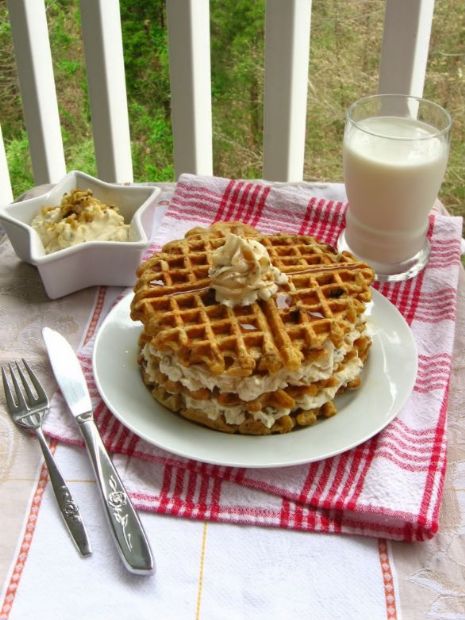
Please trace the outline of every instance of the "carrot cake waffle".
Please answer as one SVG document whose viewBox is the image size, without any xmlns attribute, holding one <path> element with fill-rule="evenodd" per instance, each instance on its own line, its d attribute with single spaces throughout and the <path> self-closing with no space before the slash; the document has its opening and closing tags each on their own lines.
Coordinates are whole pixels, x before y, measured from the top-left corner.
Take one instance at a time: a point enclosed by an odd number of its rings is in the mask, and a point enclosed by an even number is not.
<svg viewBox="0 0 465 620">
<path fill-rule="evenodd" d="M 219 222 L 207 228 L 195 228 L 186 233 L 184 239 L 171 241 L 139 267 L 131 309 L 131 319 L 142 322 L 139 361 L 143 380 L 155 399 L 169 409 L 197 423 L 222 432 L 261 435 L 284 433 L 336 414 L 334 397 L 343 390 L 357 388 L 371 342 L 366 330 L 364 311 L 371 298 L 370 286 L 374 278 L 373 270 L 347 252 L 340 253 L 309 236 L 281 233 L 266 235 L 247 225 L 237 222 Z"/>
</svg>

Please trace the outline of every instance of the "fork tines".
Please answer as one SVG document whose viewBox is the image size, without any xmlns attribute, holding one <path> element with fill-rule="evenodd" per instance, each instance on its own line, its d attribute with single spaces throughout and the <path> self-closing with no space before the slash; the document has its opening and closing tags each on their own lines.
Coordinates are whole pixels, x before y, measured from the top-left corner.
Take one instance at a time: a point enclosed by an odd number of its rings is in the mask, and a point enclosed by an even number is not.
<svg viewBox="0 0 465 620">
<path fill-rule="evenodd" d="M 7 406 L 11 414 L 16 418 L 25 416 L 37 409 L 45 409 L 48 405 L 48 399 L 46 394 L 39 381 L 26 361 L 22 359 L 22 363 L 27 374 L 27 376 L 17 361 L 8 365 L 10 384 L 8 378 L 8 374 L 4 366 L 2 368 L 2 377 Z M 35 393 L 32 391 L 30 383 L 34 387 Z M 13 389 L 10 386 L 11 382 Z"/>
</svg>

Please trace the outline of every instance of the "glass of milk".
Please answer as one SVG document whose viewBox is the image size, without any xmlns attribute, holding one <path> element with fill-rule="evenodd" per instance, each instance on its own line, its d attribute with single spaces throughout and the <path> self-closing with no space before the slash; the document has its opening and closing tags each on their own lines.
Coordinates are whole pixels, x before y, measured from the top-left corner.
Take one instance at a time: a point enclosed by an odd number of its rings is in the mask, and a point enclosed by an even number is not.
<svg viewBox="0 0 465 620">
<path fill-rule="evenodd" d="M 371 265 L 379 281 L 400 281 L 413 277 L 427 264 L 430 250 L 427 234 L 429 225 L 428 215 L 435 202 L 447 165 L 451 119 L 447 111 L 435 103 L 415 97 L 385 94 L 366 97 L 354 103 L 348 110 L 343 146 L 344 179 L 349 203 L 345 228 L 338 242 L 338 249 L 348 250 Z"/>
</svg>

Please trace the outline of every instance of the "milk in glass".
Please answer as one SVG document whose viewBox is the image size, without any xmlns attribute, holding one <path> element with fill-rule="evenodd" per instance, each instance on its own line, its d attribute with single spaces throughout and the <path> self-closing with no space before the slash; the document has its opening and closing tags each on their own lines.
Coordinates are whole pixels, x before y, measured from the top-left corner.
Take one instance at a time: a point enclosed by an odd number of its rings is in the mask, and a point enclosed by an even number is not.
<svg viewBox="0 0 465 620">
<path fill-rule="evenodd" d="M 357 249 L 357 254 L 367 260 L 371 259 L 383 263 L 397 263 L 409 259 L 422 249 L 428 222 L 427 216 L 435 201 L 445 172 L 448 154 L 448 138 L 430 125 L 412 118 L 391 116 L 375 116 L 347 124 L 343 147 L 344 175 L 349 203 L 347 218 L 346 239 L 349 246 Z"/>
</svg>

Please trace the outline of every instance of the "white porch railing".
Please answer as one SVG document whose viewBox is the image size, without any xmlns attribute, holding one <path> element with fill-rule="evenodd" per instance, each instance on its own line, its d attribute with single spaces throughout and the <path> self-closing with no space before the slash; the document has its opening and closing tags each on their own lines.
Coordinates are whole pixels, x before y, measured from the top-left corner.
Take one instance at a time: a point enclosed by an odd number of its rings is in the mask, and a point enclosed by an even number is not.
<svg viewBox="0 0 465 620">
<path fill-rule="evenodd" d="M 298 181 L 303 178 L 311 13 L 311 0 L 267 0 L 265 26 L 264 162 L 263 177 L 269 180 Z M 213 174 L 210 54 L 209 0 L 167 0 L 172 118 L 176 177 L 183 172 Z M 133 181 L 119 4 L 119 0 L 80 0 L 82 29 L 87 70 L 94 142 L 98 175 L 107 181 L 126 182 Z M 8 0 L 18 74 L 35 184 L 57 182 L 66 172 L 44 0 Z M 379 76 L 379 91 L 422 95 L 425 76 L 434 4 L 434 0 L 386 0 L 384 31 Z M 12 195 L 3 142 L 0 131 L 0 202 L 4 204 L 11 200 Z"/>
<path fill-rule="evenodd" d="M 37 184 L 56 181 L 64 175 L 66 170 L 52 62 L 44 2 L 31 0 L 8 1 L 8 7 L 12 30 L 16 61 L 21 93 L 25 123 L 29 140 L 29 145 L 35 180 Z"/>
</svg>

